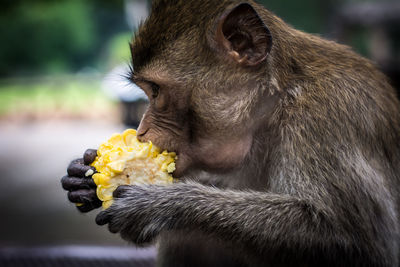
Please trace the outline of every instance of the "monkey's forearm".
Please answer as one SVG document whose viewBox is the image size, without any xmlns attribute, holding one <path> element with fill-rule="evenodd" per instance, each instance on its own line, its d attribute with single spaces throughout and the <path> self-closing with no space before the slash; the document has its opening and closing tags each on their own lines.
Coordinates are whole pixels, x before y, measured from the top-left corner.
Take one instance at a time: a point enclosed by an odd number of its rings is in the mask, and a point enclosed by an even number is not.
<svg viewBox="0 0 400 267">
<path fill-rule="evenodd" d="M 186 189 L 176 190 L 176 194 L 170 192 L 171 205 L 178 205 L 177 227 L 192 227 L 213 235 L 219 235 L 222 239 L 244 243 L 262 251 L 280 247 L 300 246 L 304 247 L 311 246 L 322 239 L 326 240 L 333 238 L 325 233 L 333 233 L 326 228 L 332 227 L 329 211 L 319 210 L 313 202 L 292 197 L 259 192 L 227 191 L 191 183 L 180 185 Z"/>
<path fill-rule="evenodd" d="M 111 206 L 104 216 L 100 216 L 100 222 L 110 214 L 115 217 L 109 226 L 112 232 L 120 231 L 123 237 L 137 243 L 148 242 L 161 231 L 178 229 L 199 230 L 231 242 L 237 242 L 250 248 L 262 251 L 282 248 L 311 247 L 323 241 L 333 240 L 340 235 L 338 229 L 333 230 L 334 220 L 329 211 L 319 210 L 314 202 L 292 197 L 259 192 L 223 190 L 194 183 L 180 183 L 168 187 L 156 186 L 146 186 L 142 187 L 132 186 L 121 190 L 120 198 L 116 199 L 115 205 Z M 346 242 L 347 238 L 341 238 L 341 242 Z"/>
</svg>

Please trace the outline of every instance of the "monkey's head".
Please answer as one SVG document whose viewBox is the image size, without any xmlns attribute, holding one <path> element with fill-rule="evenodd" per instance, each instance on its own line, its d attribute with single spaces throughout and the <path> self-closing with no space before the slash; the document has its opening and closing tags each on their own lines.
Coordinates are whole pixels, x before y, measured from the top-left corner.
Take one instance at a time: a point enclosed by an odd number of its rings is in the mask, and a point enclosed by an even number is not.
<svg viewBox="0 0 400 267">
<path fill-rule="evenodd" d="M 262 8 L 253 3 L 231 1 L 199 0 L 194 1 L 182 0 L 161 0 L 153 2 L 151 14 L 138 31 L 131 46 L 133 68 L 130 76 L 132 81 L 142 88 L 149 98 L 150 104 L 142 120 L 138 130 L 138 138 L 142 141 L 150 140 L 162 148 L 178 152 L 177 168 L 174 176 L 178 177 L 193 169 L 200 169 L 217 172 L 231 170 L 241 165 L 248 154 L 253 143 L 253 136 L 265 118 L 269 116 L 276 101 L 271 91 L 265 85 L 269 77 L 268 64 L 272 43 L 271 33 L 259 15 Z"/>
</svg>

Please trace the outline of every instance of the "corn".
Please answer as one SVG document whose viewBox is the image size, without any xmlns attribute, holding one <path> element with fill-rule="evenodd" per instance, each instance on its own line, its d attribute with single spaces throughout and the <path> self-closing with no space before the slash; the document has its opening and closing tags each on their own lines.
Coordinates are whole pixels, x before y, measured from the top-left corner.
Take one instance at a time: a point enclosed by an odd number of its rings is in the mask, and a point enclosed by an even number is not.
<svg viewBox="0 0 400 267">
<path fill-rule="evenodd" d="M 122 134 L 115 134 L 106 142 L 100 145 L 97 151 L 97 156 L 91 166 L 95 167 L 98 173 L 93 174 L 93 179 L 97 186 L 97 195 L 100 200 L 103 201 L 102 205 L 105 210 L 112 204 L 113 199 L 112 192 L 120 185 L 133 185 L 148 184 L 167 185 L 174 182 L 174 178 L 170 175 L 175 169 L 175 160 L 178 158 L 174 152 L 160 151 L 160 149 L 151 143 L 142 143 L 137 140 L 136 135 L 136 131 L 132 129 L 128 129 Z"/>
</svg>

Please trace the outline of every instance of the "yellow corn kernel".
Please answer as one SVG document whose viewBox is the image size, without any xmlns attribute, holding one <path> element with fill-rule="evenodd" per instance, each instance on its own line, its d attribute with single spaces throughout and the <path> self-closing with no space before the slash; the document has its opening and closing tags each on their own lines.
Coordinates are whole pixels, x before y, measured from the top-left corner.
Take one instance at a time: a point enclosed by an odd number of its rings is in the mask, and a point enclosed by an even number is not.
<svg viewBox="0 0 400 267">
<path fill-rule="evenodd" d="M 97 173 L 92 176 L 92 177 L 96 185 L 109 185 L 110 183 L 111 176 L 110 175 L 106 175 L 102 173 Z"/>
<path fill-rule="evenodd" d="M 115 173 L 122 173 L 124 169 L 125 165 L 125 161 L 121 160 L 115 160 L 117 161 L 112 161 L 106 165 Z"/>
<path fill-rule="evenodd" d="M 96 191 L 98 198 L 102 201 L 107 201 L 112 199 L 113 198 L 112 195 L 113 192 L 116 188 L 117 187 L 112 185 L 108 186 L 105 186 L 100 184 L 99 186 L 98 184 Z"/>
<path fill-rule="evenodd" d="M 103 208 L 106 209 L 112 204 L 112 192 L 120 185 L 156 184 L 163 185 L 172 184 L 174 180 L 170 173 L 175 172 L 175 161 L 177 157 L 176 153 L 164 150 L 160 153 L 161 150 L 150 142 L 146 143 L 142 143 L 137 140 L 137 131 L 130 129 L 120 134 L 115 134 L 106 142 L 100 145 L 98 151 L 96 159 L 91 165 L 97 169 L 97 173 L 92 176 L 97 186 L 97 195 L 103 203 Z"/>
<path fill-rule="evenodd" d="M 174 172 L 176 168 L 176 164 L 173 162 L 169 164 L 167 168 L 167 172 L 170 173 Z"/>
<path fill-rule="evenodd" d="M 103 208 L 106 209 L 110 207 L 112 205 L 113 201 L 114 200 L 106 200 L 108 201 L 104 201 L 102 204 Z"/>
<path fill-rule="evenodd" d="M 130 145 L 134 143 L 136 139 L 137 134 L 135 130 L 131 129 L 126 130 L 123 134 L 122 134 L 124 142 L 125 142 L 125 144 L 129 146 Z"/>
<path fill-rule="evenodd" d="M 123 136 L 120 134 L 113 134 L 109 140 L 108 139 L 108 143 L 109 143 L 115 146 L 120 146 L 125 145 L 125 143 L 123 139 Z"/>
</svg>

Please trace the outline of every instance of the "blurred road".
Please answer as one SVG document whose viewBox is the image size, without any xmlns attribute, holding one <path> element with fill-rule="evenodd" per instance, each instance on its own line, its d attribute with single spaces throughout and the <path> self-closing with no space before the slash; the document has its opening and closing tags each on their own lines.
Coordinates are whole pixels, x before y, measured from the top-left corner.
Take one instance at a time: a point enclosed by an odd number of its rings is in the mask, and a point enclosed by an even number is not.
<svg viewBox="0 0 400 267">
<path fill-rule="evenodd" d="M 0 121 L 0 246 L 11 246 L 64 245 L 68 244 L 83 245 L 126 245 L 118 236 L 110 234 L 105 227 L 100 227 L 95 224 L 94 219 L 97 212 L 84 215 L 78 213 L 73 204 L 68 202 L 65 191 L 61 188 L 60 179 L 66 172 L 66 167 L 72 159 L 80 157 L 86 148 L 95 148 L 112 134 L 123 130 L 123 126 L 90 121 L 55 121 L 37 122 L 29 124 L 11 124 Z"/>
</svg>

